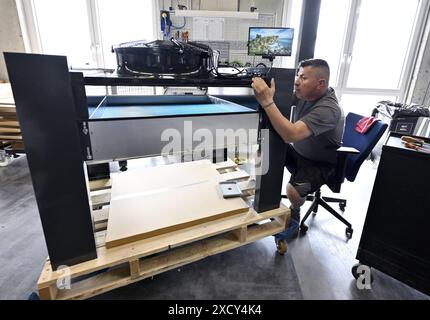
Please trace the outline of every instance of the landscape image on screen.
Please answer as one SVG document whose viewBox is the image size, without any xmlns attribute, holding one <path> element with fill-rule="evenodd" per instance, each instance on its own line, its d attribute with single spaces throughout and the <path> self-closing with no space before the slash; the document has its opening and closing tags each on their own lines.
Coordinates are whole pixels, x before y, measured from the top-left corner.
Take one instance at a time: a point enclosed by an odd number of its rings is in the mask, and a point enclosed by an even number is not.
<svg viewBox="0 0 430 320">
<path fill-rule="evenodd" d="M 293 39 L 294 33 L 294 29 L 290 28 L 250 28 L 249 34 L 248 53 L 250 55 L 268 55 L 291 56 Z"/>
</svg>

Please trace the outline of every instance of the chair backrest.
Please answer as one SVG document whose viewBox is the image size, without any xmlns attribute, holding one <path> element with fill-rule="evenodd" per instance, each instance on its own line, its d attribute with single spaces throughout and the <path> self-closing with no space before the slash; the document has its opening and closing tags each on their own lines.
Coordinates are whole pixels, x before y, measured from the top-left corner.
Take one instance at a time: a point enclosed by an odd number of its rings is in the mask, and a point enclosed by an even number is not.
<svg viewBox="0 0 430 320">
<path fill-rule="evenodd" d="M 353 113 L 348 113 L 345 120 L 345 126 L 343 138 L 343 146 L 348 147 L 352 147 L 358 150 L 361 153 L 347 155 L 344 174 L 345 178 L 349 181 L 354 181 L 361 165 L 369 155 L 384 133 L 388 126 L 389 125 L 380 121 L 375 122 L 365 134 L 358 133 L 355 129 L 355 127 L 358 122 L 363 116 Z"/>
</svg>

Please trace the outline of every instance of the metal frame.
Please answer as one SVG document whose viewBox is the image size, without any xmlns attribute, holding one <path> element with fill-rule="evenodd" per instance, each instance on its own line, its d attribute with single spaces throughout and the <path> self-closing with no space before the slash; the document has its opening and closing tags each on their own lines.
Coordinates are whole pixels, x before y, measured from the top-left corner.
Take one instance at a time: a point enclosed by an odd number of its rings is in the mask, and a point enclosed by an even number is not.
<svg viewBox="0 0 430 320">
<path fill-rule="evenodd" d="M 25 144 L 29 166 L 51 264 L 54 270 L 62 266 L 72 265 L 97 258 L 90 206 L 88 182 L 84 156 L 85 140 L 89 138 L 89 128 L 80 127 L 88 121 L 87 98 L 84 87 L 94 79 L 82 77 L 81 73 L 69 72 L 66 57 L 16 53 L 6 53 L 5 56 Z M 254 208 L 258 213 L 280 207 L 281 192 L 285 154 L 285 144 L 270 124 L 265 113 L 259 108 L 260 129 L 269 128 L 270 139 L 261 142 L 266 146 L 269 142 L 269 149 L 262 147 L 262 166 L 270 168 L 267 173 L 257 177 Z M 292 95 L 295 69 L 272 69 L 273 75 L 282 89 L 277 90 L 276 101 L 283 113 L 288 115 Z M 229 86 L 232 80 L 214 79 L 196 81 L 188 79 L 188 85 L 208 85 L 222 87 Z M 148 85 L 143 78 L 133 81 L 129 78 L 104 78 L 110 85 L 121 85 L 123 80 L 130 85 Z M 236 85 L 251 87 L 251 79 L 240 79 Z M 257 111 L 244 114 L 253 116 L 257 120 Z M 83 132 L 87 132 L 87 136 L 82 138 Z M 97 82 L 103 82 L 103 78 L 99 78 Z M 110 123 L 103 121 L 95 121 L 99 123 Z"/>
</svg>

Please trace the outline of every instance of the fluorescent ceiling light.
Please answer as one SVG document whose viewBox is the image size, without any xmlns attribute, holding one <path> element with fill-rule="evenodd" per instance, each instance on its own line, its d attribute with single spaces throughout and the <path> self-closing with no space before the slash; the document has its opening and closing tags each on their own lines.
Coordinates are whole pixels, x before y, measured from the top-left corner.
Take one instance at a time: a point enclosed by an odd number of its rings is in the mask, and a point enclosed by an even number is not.
<svg viewBox="0 0 430 320">
<path fill-rule="evenodd" d="M 197 10 L 174 10 L 174 15 L 178 17 L 205 17 L 228 18 L 251 19 L 259 19 L 259 12 L 250 12 L 228 11 L 219 11 Z"/>
</svg>

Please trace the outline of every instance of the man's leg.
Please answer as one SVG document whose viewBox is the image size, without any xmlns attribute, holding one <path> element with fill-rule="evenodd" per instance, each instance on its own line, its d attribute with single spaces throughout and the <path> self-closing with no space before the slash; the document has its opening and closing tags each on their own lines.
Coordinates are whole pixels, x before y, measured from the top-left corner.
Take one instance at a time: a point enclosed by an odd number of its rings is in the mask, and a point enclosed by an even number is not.
<svg viewBox="0 0 430 320">
<path fill-rule="evenodd" d="M 306 195 L 305 197 L 302 197 L 294 186 L 289 183 L 287 185 L 287 191 L 286 189 L 287 196 L 291 203 L 292 208 L 299 209 L 304 203 L 306 199 Z"/>
<path fill-rule="evenodd" d="M 311 187 L 310 183 L 296 183 L 292 182 L 296 185 L 294 186 L 290 183 L 287 184 L 287 196 L 290 201 L 291 205 L 290 209 L 291 211 L 291 216 L 289 224 L 284 231 L 280 233 L 275 235 L 275 240 L 279 254 L 284 255 L 287 249 L 286 240 L 297 236 L 298 234 L 300 222 L 300 208 L 306 200 L 306 196 L 309 191 Z"/>
</svg>

